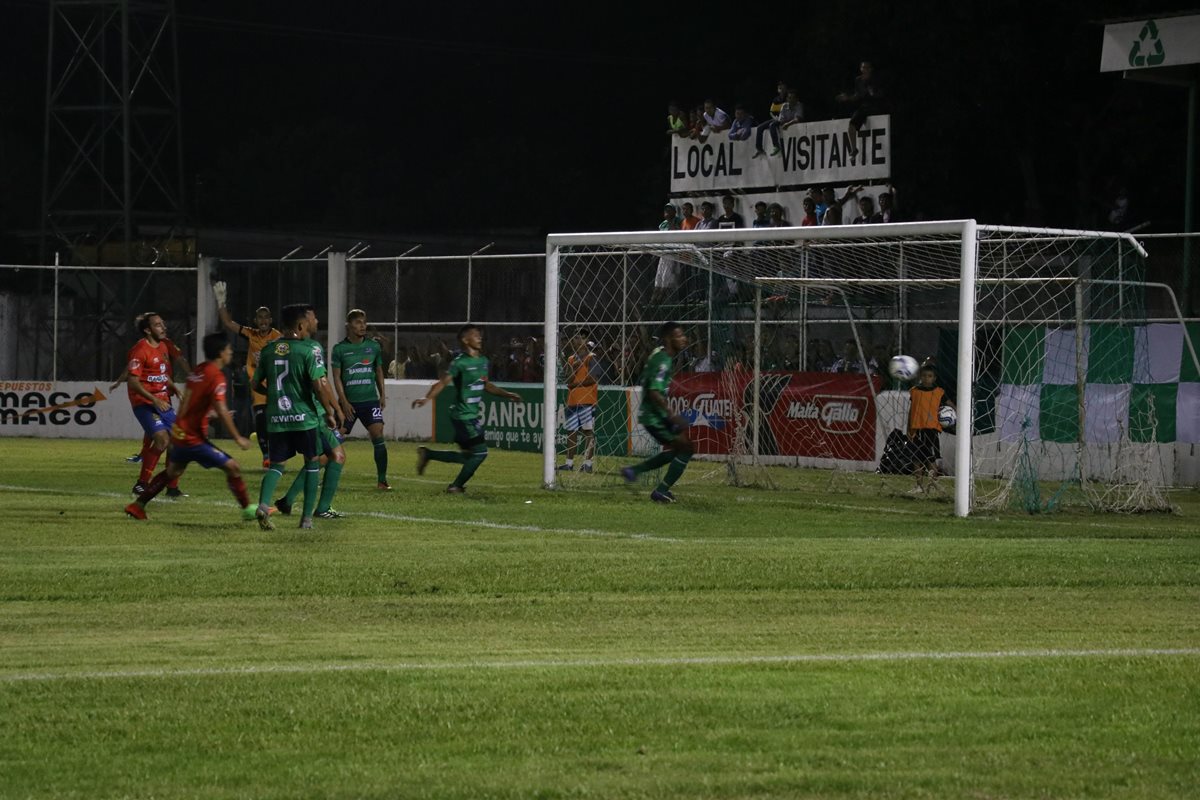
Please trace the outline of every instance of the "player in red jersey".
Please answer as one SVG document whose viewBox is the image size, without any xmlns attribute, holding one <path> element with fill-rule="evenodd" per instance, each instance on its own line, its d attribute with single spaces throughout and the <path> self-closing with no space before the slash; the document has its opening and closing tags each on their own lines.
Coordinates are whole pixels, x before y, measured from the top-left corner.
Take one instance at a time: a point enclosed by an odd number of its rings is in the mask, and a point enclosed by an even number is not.
<svg viewBox="0 0 1200 800">
<path fill-rule="evenodd" d="M 171 352 L 166 343 L 166 324 L 157 312 L 147 312 L 138 317 L 136 323 L 143 336 L 130 350 L 127 358 L 128 390 L 132 410 L 150 441 L 149 446 L 143 448 L 141 469 L 138 481 L 132 491 L 136 494 L 141 492 L 170 441 L 169 433 L 176 417 L 171 406 L 171 395 L 178 393 L 171 378 Z M 183 495 L 175 483 L 169 487 L 168 496 L 177 497 Z"/>
<path fill-rule="evenodd" d="M 191 368 L 181 349 L 168 337 L 161 341 L 166 345 L 172 367 L 176 368 L 172 373 L 173 375 L 181 372 L 185 374 L 190 373 Z M 153 440 L 149 434 L 144 434 L 140 451 L 125 459 L 129 463 L 142 463 L 143 455 L 146 450 L 152 447 Z M 120 376 L 116 378 L 110 386 L 110 392 L 115 390 L 120 385 L 127 382 L 129 378 L 129 373 L 127 365 Z M 172 379 L 171 384 L 171 391 L 178 396 L 178 391 Z"/>
<path fill-rule="evenodd" d="M 206 360 L 189 375 L 180 408 L 171 431 L 171 445 L 166 468 L 152 479 L 135 501 L 126 506 L 125 512 L 136 519 L 146 519 L 145 507 L 169 482 L 178 478 L 193 460 L 206 469 L 218 467 L 226 473 L 228 486 L 243 510 L 243 519 L 255 519 L 255 508 L 251 507 L 238 462 L 208 441 L 209 416 L 213 413 L 233 436 L 240 449 L 249 449 L 250 442 L 238 433 L 226 404 L 226 380 L 223 370 L 232 358 L 232 348 L 223 332 L 205 336 L 203 343 Z"/>
</svg>

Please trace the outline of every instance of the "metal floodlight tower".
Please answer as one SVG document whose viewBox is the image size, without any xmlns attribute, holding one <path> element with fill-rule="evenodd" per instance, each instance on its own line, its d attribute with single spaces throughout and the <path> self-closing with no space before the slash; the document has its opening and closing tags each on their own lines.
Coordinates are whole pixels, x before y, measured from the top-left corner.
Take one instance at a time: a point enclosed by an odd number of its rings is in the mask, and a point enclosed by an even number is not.
<svg viewBox="0 0 1200 800">
<path fill-rule="evenodd" d="M 41 262 L 46 263 L 56 242 L 73 249 L 72 260 L 79 260 L 79 246 L 95 247 L 96 263 L 152 265 L 160 254 L 156 249 L 134 247 L 145 233 L 140 226 L 162 226 L 166 231 L 157 235 L 167 239 L 185 224 L 177 32 L 174 0 L 50 0 L 42 187 Z"/>
</svg>

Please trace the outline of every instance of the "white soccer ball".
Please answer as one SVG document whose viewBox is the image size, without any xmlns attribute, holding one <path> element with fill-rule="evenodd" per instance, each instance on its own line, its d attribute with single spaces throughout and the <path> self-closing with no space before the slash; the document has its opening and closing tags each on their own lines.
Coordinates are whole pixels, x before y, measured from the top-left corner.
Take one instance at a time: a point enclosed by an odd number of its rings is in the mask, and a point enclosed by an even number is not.
<svg viewBox="0 0 1200 800">
<path fill-rule="evenodd" d="M 947 428 L 954 427 L 957 421 L 957 415 L 955 410 L 949 406 L 940 406 L 938 413 L 938 421 L 943 428 Z"/>
<path fill-rule="evenodd" d="M 904 381 L 910 381 L 914 379 L 917 374 L 919 367 L 918 363 L 913 357 L 906 355 L 896 355 L 891 358 L 888 365 L 888 371 L 891 376 L 897 380 Z"/>
</svg>

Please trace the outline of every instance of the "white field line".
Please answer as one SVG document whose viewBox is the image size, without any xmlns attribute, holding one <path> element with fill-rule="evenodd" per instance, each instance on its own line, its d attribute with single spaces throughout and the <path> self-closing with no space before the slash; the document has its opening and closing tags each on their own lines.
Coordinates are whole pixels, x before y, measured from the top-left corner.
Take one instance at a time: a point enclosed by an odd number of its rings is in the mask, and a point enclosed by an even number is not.
<svg viewBox="0 0 1200 800">
<path fill-rule="evenodd" d="M 630 539 L 671 543 L 683 543 L 683 539 L 644 533 L 630 533 L 587 528 L 572 528 L 502 523 L 480 520 L 447 519 L 369 511 L 347 512 L 347 519 L 357 516 L 423 524 L 434 524 L 549 534 L 565 534 L 584 537 L 598 537 L 620 539 Z M 89 497 L 122 499 L 133 495 L 108 492 L 90 492 L 78 490 L 62 490 L 43 487 L 33 487 L 5 484 L 0 484 L 0 491 L 38 492 Z M 229 502 L 189 498 L 185 503 L 207 505 L 226 508 L 235 508 L 234 504 Z M 168 508 L 173 501 L 164 501 L 150 508 Z"/>
<path fill-rule="evenodd" d="M 18 673 L 0 674 L 0 683 L 47 682 L 74 680 L 198 677 L 423 671 L 431 672 L 517 669 L 534 670 L 641 667 L 746 666 L 788 664 L 844 664 L 873 662 L 974 661 L 1125 658 L 1200 657 L 1200 648 L 1145 648 L 1141 649 L 1038 649 L 1003 651 L 958 651 L 878 652 L 834 654 L 745 655 L 644 658 L 602 658 L 523 660 L 492 660 L 449 662 L 386 662 L 246 665 L 242 666 L 176 669 L 140 669 L 107 671 Z"/>
</svg>

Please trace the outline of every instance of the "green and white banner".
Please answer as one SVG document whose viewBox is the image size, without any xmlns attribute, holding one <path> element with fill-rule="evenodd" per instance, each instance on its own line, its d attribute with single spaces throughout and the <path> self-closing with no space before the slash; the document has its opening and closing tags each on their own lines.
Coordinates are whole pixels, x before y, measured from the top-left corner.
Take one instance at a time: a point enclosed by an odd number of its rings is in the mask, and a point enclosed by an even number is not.
<svg viewBox="0 0 1200 800">
<path fill-rule="evenodd" d="M 1031 326 L 1013 328 L 1005 335 L 1002 374 L 995 410 L 996 427 L 1002 441 L 1034 440 L 1064 442 L 1111 443 L 1126 437 L 1135 442 L 1200 443 L 1200 376 L 1179 324 L 1120 325 L 1087 326 L 1079 337 L 1075 329 L 1054 329 Z M 1187 329 L 1193 343 L 1200 342 L 1200 325 L 1191 324 Z M 1081 413 L 1080 386 L 1083 392 Z"/>
</svg>

